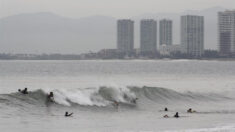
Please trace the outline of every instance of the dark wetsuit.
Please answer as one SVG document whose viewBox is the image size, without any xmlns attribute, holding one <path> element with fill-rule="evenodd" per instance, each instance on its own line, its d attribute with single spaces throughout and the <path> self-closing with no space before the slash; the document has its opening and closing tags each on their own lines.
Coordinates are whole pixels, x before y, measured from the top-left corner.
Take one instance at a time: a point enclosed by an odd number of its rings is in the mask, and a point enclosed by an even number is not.
<svg viewBox="0 0 235 132">
<path fill-rule="evenodd" d="M 51 93 L 47 96 L 48 101 L 53 102 L 54 102 L 54 98 L 53 100 L 54 95 L 53 92 L 49 92 Z"/>
<path fill-rule="evenodd" d="M 72 116 L 73 113 L 68 114 L 68 112 L 66 112 L 65 115 L 65 117 L 69 117 Z"/>
<path fill-rule="evenodd" d="M 165 108 L 164 111 L 168 111 L 168 108 Z"/>
<path fill-rule="evenodd" d="M 27 88 L 26 88 L 21 92 L 24 94 L 28 94 Z"/>
<path fill-rule="evenodd" d="M 23 94 L 28 94 L 27 88 L 26 88 L 23 90 L 19 89 L 18 91 L 22 93 Z"/>
<path fill-rule="evenodd" d="M 191 109 L 187 110 L 188 113 L 192 113 L 192 109 L 190 108 Z"/>
<path fill-rule="evenodd" d="M 138 99 L 133 99 L 129 102 L 136 104 L 136 100 Z"/>
<path fill-rule="evenodd" d="M 178 111 L 174 116 L 175 118 L 179 118 L 179 116 Z"/>
</svg>

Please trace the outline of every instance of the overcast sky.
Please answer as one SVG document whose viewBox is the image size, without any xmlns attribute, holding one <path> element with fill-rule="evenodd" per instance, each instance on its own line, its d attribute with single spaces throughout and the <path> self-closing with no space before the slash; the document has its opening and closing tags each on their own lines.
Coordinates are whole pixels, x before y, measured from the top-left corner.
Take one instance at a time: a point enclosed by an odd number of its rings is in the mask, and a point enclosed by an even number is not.
<svg viewBox="0 0 235 132">
<path fill-rule="evenodd" d="M 123 18 L 138 15 L 145 13 L 173 12 L 181 12 L 187 10 L 198 10 L 218 6 L 232 9 L 235 8 L 235 0 L 0 0 L 0 17 L 2 17 L 22 13 L 47 12 L 52 12 L 61 15 L 71 17 L 81 17 L 97 15 L 112 16 L 118 18 L 122 17 Z"/>
</svg>

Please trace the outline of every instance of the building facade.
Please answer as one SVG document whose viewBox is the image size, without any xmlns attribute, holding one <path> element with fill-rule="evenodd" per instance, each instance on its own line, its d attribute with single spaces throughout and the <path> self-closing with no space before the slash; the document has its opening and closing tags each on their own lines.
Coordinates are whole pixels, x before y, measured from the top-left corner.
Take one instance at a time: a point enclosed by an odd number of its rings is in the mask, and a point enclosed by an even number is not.
<svg viewBox="0 0 235 132">
<path fill-rule="evenodd" d="M 118 20 L 117 23 L 117 48 L 118 52 L 130 53 L 133 52 L 134 48 L 134 21 L 127 19 L 121 19 L 123 20 Z"/>
<path fill-rule="evenodd" d="M 185 16 L 181 16 L 181 43 L 183 48 L 183 52 L 190 55 L 197 57 L 200 57 L 204 52 L 204 18 L 203 16 L 187 15 Z"/>
<path fill-rule="evenodd" d="M 160 39 L 159 37 L 160 41 L 159 44 L 162 45 L 172 45 L 172 21 L 170 20 L 164 19 L 160 21 L 160 28 L 159 26 L 160 30 L 159 33 Z"/>
<path fill-rule="evenodd" d="M 140 52 L 143 53 L 155 53 L 157 48 L 157 22 L 155 20 L 151 19 L 143 19 L 145 20 L 141 20 L 140 25 Z"/>
<path fill-rule="evenodd" d="M 182 51 L 182 45 L 168 45 L 162 44 L 164 45 L 160 45 L 159 48 L 159 53 L 162 55 L 170 55 L 176 53 L 181 53 Z"/>
<path fill-rule="evenodd" d="M 221 54 L 225 55 L 233 53 L 234 55 L 235 51 L 235 10 L 233 11 L 229 11 L 219 12 L 218 15 L 218 26 L 219 34 L 218 32 L 219 38 L 219 50 Z"/>
</svg>

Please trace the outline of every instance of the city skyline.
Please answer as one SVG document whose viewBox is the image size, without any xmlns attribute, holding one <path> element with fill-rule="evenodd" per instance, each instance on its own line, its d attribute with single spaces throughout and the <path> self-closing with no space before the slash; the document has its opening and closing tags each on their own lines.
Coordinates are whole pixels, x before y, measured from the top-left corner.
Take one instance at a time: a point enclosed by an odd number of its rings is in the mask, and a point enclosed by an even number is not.
<svg viewBox="0 0 235 132">
<path fill-rule="evenodd" d="M 170 20 L 165 20 L 167 19 L 160 20 L 159 25 L 160 28 L 159 35 L 157 35 L 157 21 L 153 19 L 144 19 L 140 20 L 140 43 L 139 47 L 140 53 L 149 54 L 154 53 L 156 54 L 158 50 L 157 51 L 157 36 L 161 36 L 159 38 L 164 40 L 160 40 L 158 47 L 166 45 L 165 47 L 161 47 L 162 50 L 167 50 L 174 51 L 179 48 L 172 44 L 171 38 L 172 34 L 172 21 Z M 191 15 L 185 15 L 181 16 L 181 44 L 180 42 L 181 48 L 182 49 L 178 50 L 179 52 L 198 57 L 202 56 L 204 53 L 204 18 L 203 16 Z M 132 53 L 134 50 L 134 45 L 137 45 L 134 41 L 134 21 L 130 19 L 119 19 L 121 20 L 117 20 L 117 50 L 126 54 L 128 53 Z"/>
<path fill-rule="evenodd" d="M 99 16 L 91 17 L 80 19 L 74 19 L 66 18 L 50 13 L 37 13 L 35 14 L 22 14 L 1 19 L 0 24 L 0 41 L 1 47 L 0 52 L 5 53 L 67 53 L 65 54 L 74 53 L 83 53 L 91 51 L 98 51 L 104 48 L 112 48 L 116 47 L 116 31 L 115 27 L 116 19 L 109 17 Z M 191 12 L 188 13 L 192 14 L 197 14 L 197 12 L 206 16 L 205 27 L 205 49 L 217 49 L 217 12 L 227 10 L 222 8 L 212 8 L 201 11 Z M 171 14 L 155 14 L 151 15 L 146 15 L 135 18 L 129 17 L 136 21 L 135 34 L 135 48 L 139 48 L 140 43 L 139 24 L 140 19 L 153 18 L 158 21 L 164 18 L 168 18 L 173 20 L 174 24 L 173 29 L 173 40 L 174 44 L 180 44 L 179 28 L 179 19 L 182 14 L 177 14 L 172 16 Z M 157 43 L 159 46 L 159 38 Z"/>
</svg>

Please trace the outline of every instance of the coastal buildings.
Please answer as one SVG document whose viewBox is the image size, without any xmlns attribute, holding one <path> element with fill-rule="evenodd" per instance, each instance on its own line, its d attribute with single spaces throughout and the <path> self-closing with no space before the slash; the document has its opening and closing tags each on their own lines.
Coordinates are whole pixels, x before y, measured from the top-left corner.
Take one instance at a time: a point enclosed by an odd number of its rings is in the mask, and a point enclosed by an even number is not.
<svg viewBox="0 0 235 132">
<path fill-rule="evenodd" d="M 134 48 L 134 21 L 127 19 L 121 19 L 123 20 L 118 20 L 117 23 L 117 46 L 118 52 L 126 53 L 130 53 L 133 52 Z"/>
<path fill-rule="evenodd" d="M 183 50 L 184 53 L 197 57 L 201 57 L 199 56 L 203 55 L 204 49 L 204 17 L 202 16 L 188 15 L 184 15 L 186 16 L 181 16 L 181 42 Z"/>
<path fill-rule="evenodd" d="M 218 32 L 219 44 L 219 50 L 220 54 L 224 55 L 235 54 L 235 10 L 231 11 L 227 10 L 228 11 L 220 12 L 218 14 L 218 26 L 219 34 Z"/>
<path fill-rule="evenodd" d="M 181 17 L 181 45 L 173 45 L 173 24 L 172 20 L 164 19 L 160 20 L 159 25 L 159 44 L 157 47 L 157 32 L 158 34 L 157 25 L 157 21 L 152 19 L 142 19 L 140 22 L 140 48 L 136 50 L 134 48 L 134 21 L 127 19 L 122 19 L 117 21 L 117 53 L 121 58 L 127 56 L 131 57 L 132 56 L 145 55 L 153 57 L 158 57 L 159 53 L 168 54 L 173 54 L 177 53 L 177 55 L 183 54 L 181 56 L 196 57 L 202 57 L 204 53 L 204 17 L 195 15 L 186 15 Z M 231 29 L 231 33 L 235 34 L 235 30 Z M 235 42 L 235 39 L 231 39 L 231 41 Z M 108 54 L 108 51 L 103 53 Z M 235 45 L 233 46 L 235 52 Z"/>
<path fill-rule="evenodd" d="M 157 45 L 157 22 L 155 20 L 151 19 L 143 19 L 145 20 L 141 20 L 140 27 L 140 52 L 143 53 L 156 53 Z"/>
<path fill-rule="evenodd" d="M 160 27 L 159 35 L 160 43 L 158 44 L 163 45 L 172 45 L 172 21 L 170 20 L 164 19 L 160 21 L 160 25 L 159 29 Z"/>
<path fill-rule="evenodd" d="M 182 51 L 182 45 L 168 45 L 162 44 L 164 45 L 160 45 L 159 48 L 159 53 L 162 55 L 169 55 L 177 53 L 181 53 Z"/>
</svg>

